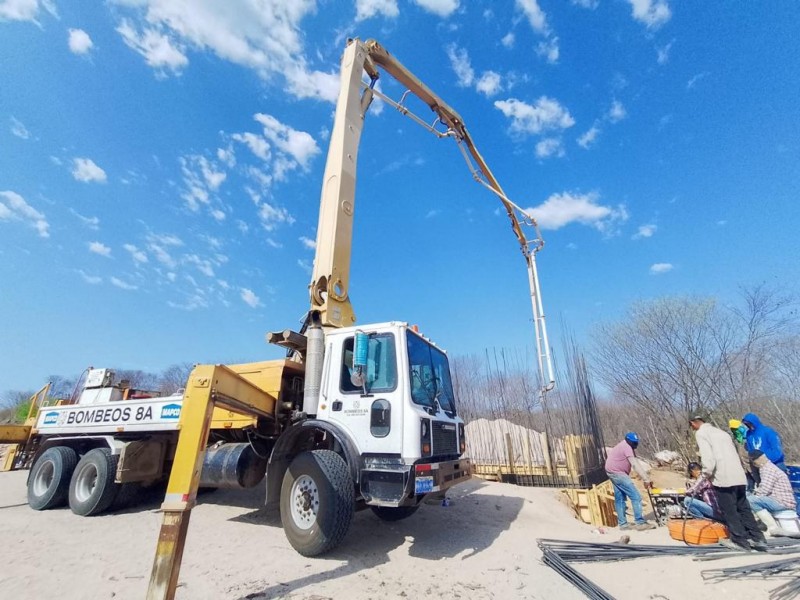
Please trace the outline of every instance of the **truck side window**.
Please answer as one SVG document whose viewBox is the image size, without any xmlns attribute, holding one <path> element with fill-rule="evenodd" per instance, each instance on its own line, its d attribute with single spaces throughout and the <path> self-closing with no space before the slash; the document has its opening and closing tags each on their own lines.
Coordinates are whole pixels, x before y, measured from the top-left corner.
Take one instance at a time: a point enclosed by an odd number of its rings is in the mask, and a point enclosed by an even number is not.
<svg viewBox="0 0 800 600">
<path fill-rule="evenodd" d="M 397 371 L 395 341 L 394 335 L 388 334 L 370 335 L 367 358 L 367 387 L 370 393 L 394 391 L 397 385 Z M 353 364 L 354 338 L 350 337 L 344 340 L 340 378 L 340 391 L 344 393 L 361 393 L 362 389 L 352 384 L 351 379 Z"/>
</svg>

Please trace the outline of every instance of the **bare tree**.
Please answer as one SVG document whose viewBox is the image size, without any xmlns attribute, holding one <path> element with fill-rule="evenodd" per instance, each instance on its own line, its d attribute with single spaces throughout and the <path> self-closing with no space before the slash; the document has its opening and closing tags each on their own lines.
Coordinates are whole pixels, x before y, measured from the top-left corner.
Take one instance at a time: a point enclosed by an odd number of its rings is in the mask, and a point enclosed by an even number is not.
<svg viewBox="0 0 800 600">
<path fill-rule="evenodd" d="M 696 412 L 711 413 L 724 428 L 728 418 L 757 406 L 781 418 L 781 407 L 787 399 L 767 401 L 765 384 L 775 373 L 770 351 L 797 322 L 792 300 L 762 286 L 742 290 L 742 306 L 724 307 L 714 299 L 690 297 L 665 298 L 633 304 L 621 321 L 599 326 L 594 335 L 594 366 L 599 378 L 613 394 L 618 405 L 628 406 L 628 422 L 657 436 L 657 445 L 676 449 L 688 458 L 696 454 L 694 441 L 687 427 L 688 418 Z"/>
</svg>

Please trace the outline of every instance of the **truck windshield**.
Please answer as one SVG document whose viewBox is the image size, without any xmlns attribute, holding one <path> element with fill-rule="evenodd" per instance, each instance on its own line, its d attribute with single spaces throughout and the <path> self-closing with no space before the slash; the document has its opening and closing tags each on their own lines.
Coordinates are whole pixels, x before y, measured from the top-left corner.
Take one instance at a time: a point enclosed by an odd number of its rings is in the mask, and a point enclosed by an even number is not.
<svg viewBox="0 0 800 600">
<path fill-rule="evenodd" d="M 436 402 L 448 414 L 455 416 L 455 403 L 447 356 L 442 352 L 409 330 L 407 337 L 412 401 L 418 404 L 436 409 Z"/>
</svg>

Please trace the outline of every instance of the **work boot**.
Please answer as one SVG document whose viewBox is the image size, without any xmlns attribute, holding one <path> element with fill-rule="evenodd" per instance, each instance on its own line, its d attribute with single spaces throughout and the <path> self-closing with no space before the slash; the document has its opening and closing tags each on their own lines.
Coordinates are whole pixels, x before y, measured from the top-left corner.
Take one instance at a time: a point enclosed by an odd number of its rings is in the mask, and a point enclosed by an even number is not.
<svg viewBox="0 0 800 600">
<path fill-rule="evenodd" d="M 618 525 L 619 530 L 623 531 L 632 529 L 632 527 L 630 524 L 626 523 Z"/>
<path fill-rule="evenodd" d="M 719 545 L 730 550 L 741 552 L 741 551 L 748 552 L 752 551 L 750 547 L 742 546 L 736 543 L 732 540 L 728 538 L 723 538 L 718 541 Z"/>
<path fill-rule="evenodd" d="M 765 540 L 752 540 L 751 538 L 748 542 L 749 546 L 754 550 L 760 552 L 765 552 L 768 550 L 768 546 Z"/>
<path fill-rule="evenodd" d="M 756 512 L 755 515 L 759 521 L 765 525 L 770 536 L 775 537 L 779 537 L 784 535 L 783 529 L 779 526 L 771 513 L 767 509 L 763 509 Z"/>
<path fill-rule="evenodd" d="M 634 528 L 638 531 L 643 531 L 652 529 L 656 529 L 656 525 L 650 522 L 645 522 L 640 524 L 636 524 Z"/>
</svg>

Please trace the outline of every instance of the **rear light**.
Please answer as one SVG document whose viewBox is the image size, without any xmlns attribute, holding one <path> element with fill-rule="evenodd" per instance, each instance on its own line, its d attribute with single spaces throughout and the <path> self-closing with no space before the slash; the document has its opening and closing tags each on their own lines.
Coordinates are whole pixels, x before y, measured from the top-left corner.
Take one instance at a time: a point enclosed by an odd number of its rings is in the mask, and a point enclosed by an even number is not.
<svg viewBox="0 0 800 600">
<path fill-rule="evenodd" d="M 421 457 L 427 457 L 432 455 L 431 434 L 431 424 L 429 419 L 421 419 L 420 429 Z"/>
</svg>

